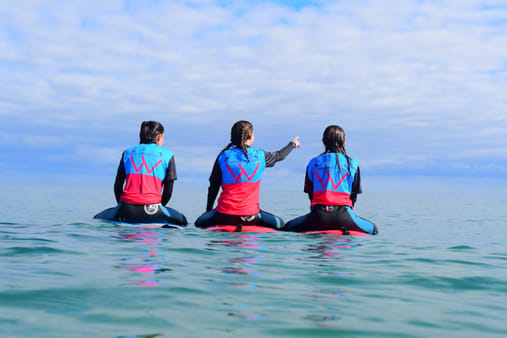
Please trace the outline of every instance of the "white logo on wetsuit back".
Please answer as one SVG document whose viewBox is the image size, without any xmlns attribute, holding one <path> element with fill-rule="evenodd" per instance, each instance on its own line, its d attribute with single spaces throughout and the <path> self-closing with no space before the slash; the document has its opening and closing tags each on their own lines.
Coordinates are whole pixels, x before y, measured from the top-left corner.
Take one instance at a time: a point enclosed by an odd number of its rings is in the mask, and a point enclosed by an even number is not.
<svg viewBox="0 0 507 338">
<path fill-rule="evenodd" d="M 153 215 L 157 213 L 158 209 L 158 204 L 147 204 L 149 205 L 144 205 L 144 209 L 145 213 L 149 215 Z"/>
<path fill-rule="evenodd" d="M 254 220 L 256 216 L 257 215 L 253 215 L 249 216 L 240 216 L 240 219 L 244 222 L 250 222 Z"/>
</svg>

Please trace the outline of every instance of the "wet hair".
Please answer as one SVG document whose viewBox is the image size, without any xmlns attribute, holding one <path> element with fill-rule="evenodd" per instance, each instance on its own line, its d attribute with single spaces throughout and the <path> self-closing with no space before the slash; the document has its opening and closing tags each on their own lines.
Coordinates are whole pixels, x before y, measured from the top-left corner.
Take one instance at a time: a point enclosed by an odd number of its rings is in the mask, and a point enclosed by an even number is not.
<svg viewBox="0 0 507 338">
<path fill-rule="evenodd" d="M 160 123 L 156 121 L 143 121 L 140 128 L 140 142 L 141 144 L 145 144 L 156 143 L 157 136 L 164 133 L 164 128 L 161 123 Z"/>
<path fill-rule="evenodd" d="M 322 138 L 322 141 L 325 147 L 325 153 L 342 153 L 346 157 L 349 170 L 350 170 L 350 159 L 346 152 L 345 147 L 345 133 L 343 129 L 339 126 L 335 125 L 330 125 L 325 128 Z M 340 166 L 338 156 L 336 156 L 337 166 L 340 170 Z"/>
<path fill-rule="evenodd" d="M 222 151 L 222 152 L 234 146 L 241 148 L 249 160 L 247 146 L 245 142 L 250 139 L 253 133 L 253 125 L 248 121 L 240 120 L 233 125 L 231 129 L 231 135 L 230 142 Z"/>
</svg>

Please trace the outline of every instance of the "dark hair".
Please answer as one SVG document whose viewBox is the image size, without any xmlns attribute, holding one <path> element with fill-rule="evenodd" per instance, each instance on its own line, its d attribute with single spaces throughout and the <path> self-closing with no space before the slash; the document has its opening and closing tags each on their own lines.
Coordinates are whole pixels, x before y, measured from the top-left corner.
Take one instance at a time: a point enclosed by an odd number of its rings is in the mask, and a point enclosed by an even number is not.
<svg viewBox="0 0 507 338">
<path fill-rule="evenodd" d="M 161 123 L 160 123 L 156 121 L 143 121 L 140 128 L 140 142 L 141 144 L 145 144 L 156 143 L 156 140 L 157 136 L 164 133 L 164 128 Z"/>
<path fill-rule="evenodd" d="M 346 157 L 349 170 L 350 170 L 350 159 L 346 152 L 345 147 L 345 133 L 343 129 L 339 126 L 335 125 L 329 125 L 324 131 L 322 138 L 322 141 L 325 147 L 325 153 L 332 153 L 330 152 L 338 153 L 342 153 Z M 340 167 L 338 156 L 336 156 L 337 165 L 339 169 Z"/>
<path fill-rule="evenodd" d="M 337 152 L 341 153 L 346 154 L 345 145 L 345 134 L 344 130 L 340 127 L 336 125 L 329 125 L 325 130 L 322 137 L 322 141 L 325 147 L 325 152 Z"/>
<path fill-rule="evenodd" d="M 231 135 L 230 142 L 222 151 L 222 152 L 228 149 L 233 146 L 236 146 L 242 149 L 248 159 L 247 145 L 244 143 L 249 139 L 250 139 L 253 133 L 253 125 L 248 121 L 240 120 L 233 125 L 231 129 Z"/>
</svg>

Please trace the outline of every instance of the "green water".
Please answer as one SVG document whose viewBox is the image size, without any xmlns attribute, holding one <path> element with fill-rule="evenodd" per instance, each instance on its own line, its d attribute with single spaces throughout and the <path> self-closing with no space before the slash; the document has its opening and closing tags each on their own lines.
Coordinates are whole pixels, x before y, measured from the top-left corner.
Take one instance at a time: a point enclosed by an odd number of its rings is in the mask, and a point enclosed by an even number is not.
<svg viewBox="0 0 507 338">
<path fill-rule="evenodd" d="M 94 213 L 112 205 L 111 187 L 80 187 L 4 186 L 2 190 L 5 202 L 0 213 L 0 331 L 3 337 L 335 337 L 477 337 L 502 337 L 507 335 L 507 261 L 506 236 L 507 196 L 474 196 L 420 193 L 362 194 L 356 211 L 362 216 L 374 220 L 380 228 L 379 236 L 348 237 L 285 233 L 247 234 L 210 232 L 190 226 L 186 229 L 139 229 L 115 226 L 90 219 Z M 287 219 L 308 211 L 307 201 L 292 192 L 264 191 L 260 206 Z M 179 189 L 171 203 L 192 221 L 199 215 L 204 196 L 199 191 Z"/>
</svg>

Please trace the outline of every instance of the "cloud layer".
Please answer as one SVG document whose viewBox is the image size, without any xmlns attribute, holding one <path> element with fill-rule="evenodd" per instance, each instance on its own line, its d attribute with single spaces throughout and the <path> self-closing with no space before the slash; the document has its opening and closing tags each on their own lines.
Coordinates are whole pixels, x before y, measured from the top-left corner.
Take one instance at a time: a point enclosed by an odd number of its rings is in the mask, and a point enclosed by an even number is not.
<svg viewBox="0 0 507 338">
<path fill-rule="evenodd" d="M 361 163 L 362 171 L 370 175 L 450 175 L 501 176 L 507 174 L 507 22 L 507 8 L 503 1 L 298 1 L 195 1 L 147 2 L 127 1 L 47 2 L 26 0 L 0 4 L 0 144 L 2 148 L 0 170 L 4 177 L 29 176 L 42 172 L 94 180 L 101 177 L 111 181 L 122 150 L 137 141 L 139 122 L 148 119 L 160 120 L 167 128 L 166 146 L 176 153 L 180 179 L 189 182 L 206 180 L 217 152 L 228 142 L 230 126 L 238 119 L 252 120 L 256 131 L 256 146 L 271 150 L 279 148 L 298 134 L 304 146 L 271 171 L 273 176 L 302 177 L 307 161 L 321 151 L 320 136 L 326 124 L 339 124 L 346 129 L 349 153 Z"/>
</svg>

